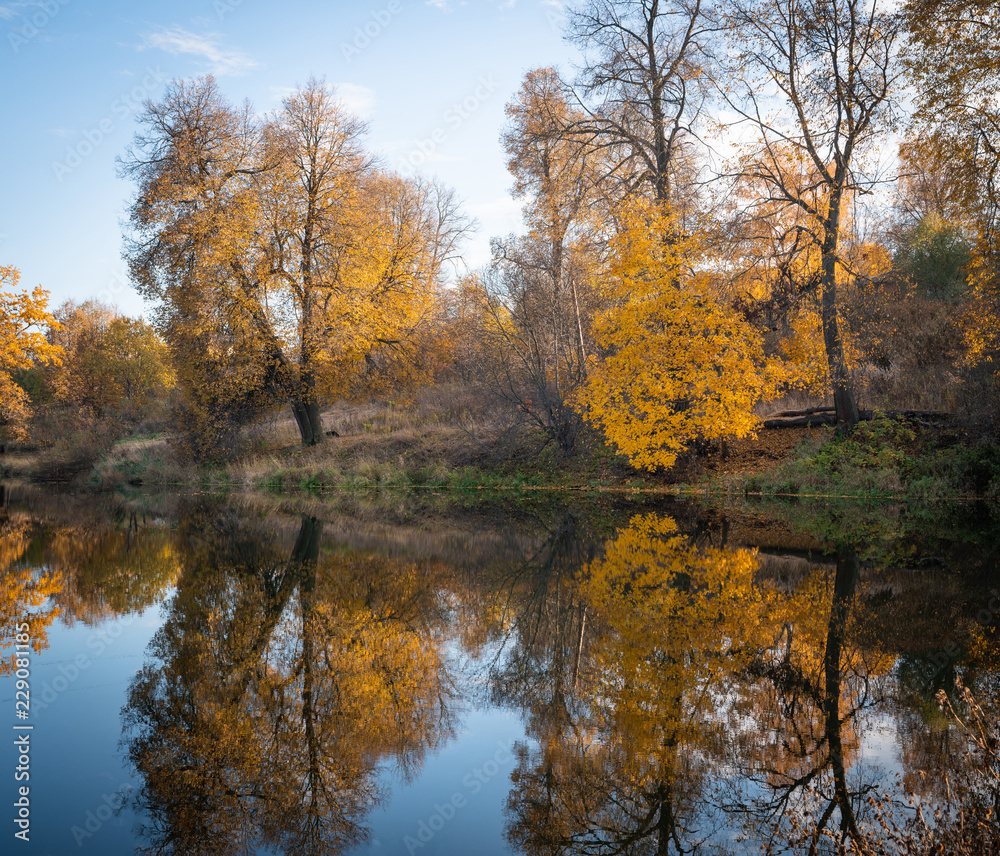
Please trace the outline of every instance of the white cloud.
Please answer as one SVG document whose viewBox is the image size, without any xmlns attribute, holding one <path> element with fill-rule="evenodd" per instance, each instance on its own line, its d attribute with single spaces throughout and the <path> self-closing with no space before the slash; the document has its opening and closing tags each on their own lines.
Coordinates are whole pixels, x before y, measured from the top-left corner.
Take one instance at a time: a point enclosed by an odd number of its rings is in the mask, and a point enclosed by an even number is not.
<svg viewBox="0 0 1000 856">
<path fill-rule="evenodd" d="M 334 85 L 334 95 L 344 106 L 350 112 L 364 118 L 370 118 L 373 112 L 376 99 L 375 92 L 371 89 L 363 85 L 351 83 L 338 83 Z"/>
<path fill-rule="evenodd" d="M 268 90 L 270 94 L 272 102 L 281 102 L 285 99 L 295 94 L 297 90 L 295 87 L 283 86 L 269 86 Z"/>
<path fill-rule="evenodd" d="M 52 10 L 44 5 L 40 0 L 22 0 L 19 2 L 13 2 L 0 5 L 0 19 L 10 20 L 16 17 L 30 17 L 30 10 L 40 8 L 47 13 L 47 17 L 51 18 L 54 14 Z"/>
<path fill-rule="evenodd" d="M 163 50 L 174 55 L 189 54 L 199 58 L 207 64 L 211 73 L 219 76 L 243 74 L 258 66 L 257 62 L 238 50 L 223 48 L 217 36 L 193 34 L 177 26 L 144 36 L 140 49 L 151 48 Z"/>
<path fill-rule="evenodd" d="M 442 11 L 451 11 L 450 3 L 449 0 L 426 0 L 426 5 L 436 8 Z"/>
</svg>

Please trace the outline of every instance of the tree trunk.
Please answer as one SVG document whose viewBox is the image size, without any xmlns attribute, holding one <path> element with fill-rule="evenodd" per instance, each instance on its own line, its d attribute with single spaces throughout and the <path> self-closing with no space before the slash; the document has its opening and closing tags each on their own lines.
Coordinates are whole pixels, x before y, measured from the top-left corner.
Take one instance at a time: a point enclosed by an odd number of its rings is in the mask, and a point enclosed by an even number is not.
<svg viewBox="0 0 1000 856">
<path fill-rule="evenodd" d="M 834 777 L 835 799 L 840 808 L 843 826 L 856 844 L 862 840 L 848 788 L 842 736 L 842 720 L 840 716 L 841 678 L 841 661 L 848 620 L 859 577 L 860 562 L 853 548 L 837 546 L 837 566 L 824 661 L 824 697 L 825 733 L 828 741 L 830 762 Z"/>
<path fill-rule="evenodd" d="M 314 400 L 306 402 L 304 406 L 310 429 L 311 438 L 307 445 L 315 445 L 323 442 L 325 437 L 322 425 L 319 404 Z"/>
<path fill-rule="evenodd" d="M 576 323 L 578 336 L 579 356 L 578 358 L 583 380 L 587 381 L 587 356 L 581 319 L 580 308 L 575 280 L 571 276 L 571 289 L 574 302 Z"/>
<path fill-rule="evenodd" d="M 844 354 L 842 338 L 839 330 L 836 274 L 841 200 L 839 191 L 835 191 L 830 196 L 829 211 L 825 224 L 825 233 L 822 252 L 821 293 L 821 309 L 823 336 L 832 388 L 837 424 L 852 428 L 859 423 L 859 413 Z"/>
<path fill-rule="evenodd" d="M 311 401 L 305 402 L 299 399 L 295 399 L 290 402 L 300 433 L 301 442 L 305 446 L 316 445 L 324 441 L 324 436 L 318 403 Z"/>
</svg>

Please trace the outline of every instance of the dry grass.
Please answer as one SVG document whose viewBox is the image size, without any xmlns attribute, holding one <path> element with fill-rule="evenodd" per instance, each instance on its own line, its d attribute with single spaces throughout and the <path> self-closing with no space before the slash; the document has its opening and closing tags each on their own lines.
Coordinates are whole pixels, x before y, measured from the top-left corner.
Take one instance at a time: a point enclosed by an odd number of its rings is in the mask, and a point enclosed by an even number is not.
<svg viewBox="0 0 1000 856">
<path fill-rule="evenodd" d="M 117 488 L 125 485 L 154 484 L 165 485 L 188 484 L 195 480 L 196 471 L 180 463 L 170 439 L 166 437 L 129 439 L 117 443 L 96 461 L 88 477 L 88 483 L 106 488 Z"/>
<path fill-rule="evenodd" d="M 471 416 L 458 392 L 439 389 L 425 391 L 410 401 L 369 402 L 357 405 L 340 402 L 321 412 L 323 426 L 338 433 L 312 448 L 301 448 L 296 423 L 287 413 L 281 413 L 247 430 L 249 452 L 227 466 L 226 472 L 232 482 L 248 486 L 330 486 L 340 484 L 378 485 L 435 483 L 443 481 L 451 471 L 474 464 L 488 455 L 488 447 L 474 436 L 477 430 L 489 431 L 488 420 Z"/>
</svg>

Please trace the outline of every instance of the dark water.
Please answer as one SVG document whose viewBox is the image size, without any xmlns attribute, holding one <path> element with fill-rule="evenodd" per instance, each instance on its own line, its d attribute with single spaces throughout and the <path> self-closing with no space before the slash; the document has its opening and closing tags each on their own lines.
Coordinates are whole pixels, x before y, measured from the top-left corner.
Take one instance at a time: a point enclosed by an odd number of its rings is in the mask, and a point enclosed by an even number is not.
<svg viewBox="0 0 1000 856">
<path fill-rule="evenodd" d="M 184 497 L 80 498 L 7 490 L 0 516 L 0 626 L 4 640 L 0 704 L 8 748 L 0 768 L 4 854 L 132 853 L 571 854 L 822 852 L 882 846 L 881 852 L 923 852 L 933 837 L 965 836 L 966 853 L 995 852 L 1000 785 L 994 738 L 1000 694 L 998 539 L 978 508 L 751 508 L 734 515 L 678 504 L 637 507 L 601 500 L 446 513 L 433 497 L 416 506 L 392 494 L 308 504 L 293 512 L 242 500 Z M 27 719 L 18 719 L 18 676 L 31 688 Z M 17 656 L 19 626 L 30 650 Z"/>
</svg>

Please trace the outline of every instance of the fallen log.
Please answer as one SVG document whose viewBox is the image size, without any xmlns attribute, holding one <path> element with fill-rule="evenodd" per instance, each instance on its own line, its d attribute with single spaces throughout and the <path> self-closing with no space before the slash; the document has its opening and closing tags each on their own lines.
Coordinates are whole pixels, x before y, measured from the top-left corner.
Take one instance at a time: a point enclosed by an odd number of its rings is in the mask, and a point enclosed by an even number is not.
<svg viewBox="0 0 1000 856">
<path fill-rule="evenodd" d="M 824 425 L 836 425 L 836 417 L 834 412 L 820 412 L 794 417 L 772 417 L 764 419 L 761 424 L 765 428 L 780 428 L 813 427 Z"/>
<path fill-rule="evenodd" d="M 817 413 L 834 412 L 836 407 L 830 406 L 819 406 L 798 410 L 787 410 L 779 411 L 771 414 L 766 418 L 775 418 L 796 417 L 809 415 Z"/>
<path fill-rule="evenodd" d="M 794 411 L 785 411 L 766 418 L 762 421 L 763 428 L 780 428 L 811 427 L 836 424 L 835 408 L 812 408 L 796 416 L 784 416 L 783 413 L 794 413 Z M 927 420 L 945 421 L 951 418 L 951 414 L 939 411 L 897 410 L 887 411 L 862 410 L 858 412 L 860 421 L 869 421 L 877 415 L 893 418 L 904 419 L 921 422 L 926 427 L 931 427 Z"/>
</svg>

